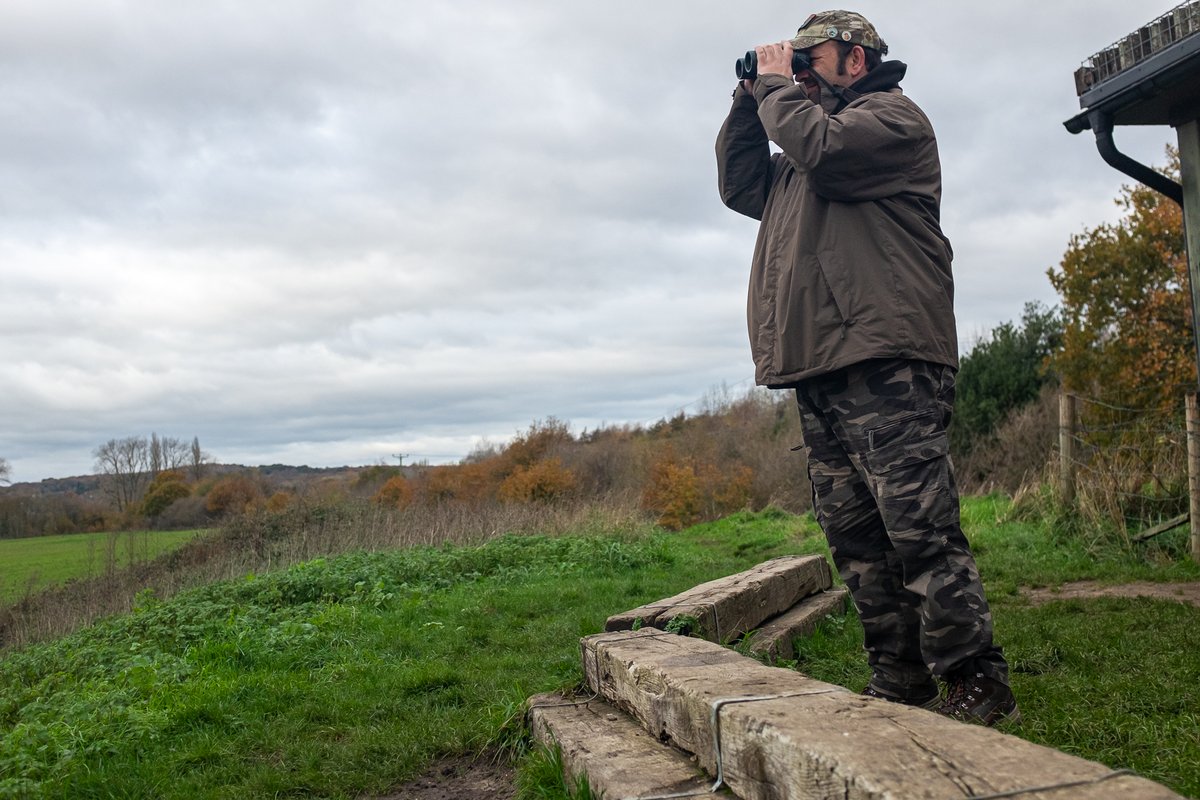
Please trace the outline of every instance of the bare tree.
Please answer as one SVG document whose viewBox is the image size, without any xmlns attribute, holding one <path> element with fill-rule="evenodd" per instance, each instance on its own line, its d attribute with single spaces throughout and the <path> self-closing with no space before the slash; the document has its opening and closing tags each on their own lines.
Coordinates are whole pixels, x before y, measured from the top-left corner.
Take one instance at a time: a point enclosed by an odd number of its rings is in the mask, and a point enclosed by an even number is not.
<svg viewBox="0 0 1200 800">
<path fill-rule="evenodd" d="M 163 471 L 178 469 L 191 463 L 191 447 L 183 440 L 173 437 L 159 437 L 156 433 L 152 433 L 148 444 L 148 468 L 151 480 Z"/>
<path fill-rule="evenodd" d="M 180 469 L 190 464 L 191 454 L 191 447 L 186 441 L 173 437 L 162 437 L 160 441 L 162 464 L 164 470 Z"/>
<path fill-rule="evenodd" d="M 201 479 L 204 465 L 210 461 L 210 456 L 202 451 L 198 437 L 194 437 L 190 446 L 189 459 L 189 464 L 193 474 L 193 480 L 198 482 Z"/>
<path fill-rule="evenodd" d="M 0 483 L 6 484 L 12 482 L 10 481 L 11 473 L 11 467 L 8 461 L 4 458 L 0 458 Z"/>
<path fill-rule="evenodd" d="M 150 477 L 150 445 L 145 437 L 133 436 L 122 439 L 111 439 L 94 450 L 97 471 L 105 476 L 105 490 L 116 505 L 118 512 L 122 512 L 138 501 Z"/>
<path fill-rule="evenodd" d="M 157 474 L 164 469 L 163 460 L 162 443 L 156 433 L 152 432 L 149 444 L 148 457 L 150 477 L 152 481 Z"/>
</svg>

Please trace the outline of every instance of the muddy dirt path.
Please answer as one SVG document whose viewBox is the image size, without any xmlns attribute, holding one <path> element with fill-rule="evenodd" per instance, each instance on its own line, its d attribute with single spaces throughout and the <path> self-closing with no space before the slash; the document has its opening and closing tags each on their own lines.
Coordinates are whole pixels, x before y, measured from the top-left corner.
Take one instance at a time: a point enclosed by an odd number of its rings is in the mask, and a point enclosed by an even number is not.
<svg viewBox="0 0 1200 800">
<path fill-rule="evenodd" d="M 1081 581 L 1064 584 L 1057 588 L 1023 589 L 1021 595 L 1029 598 L 1035 605 L 1057 600 L 1086 599 L 1109 597 L 1145 597 L 1187 603 L 1200 608 L 1200 582 L 1169 583 L 1138 582 L 1123 584 L 1103 584 L 1091 581 Z"/>
</svg>

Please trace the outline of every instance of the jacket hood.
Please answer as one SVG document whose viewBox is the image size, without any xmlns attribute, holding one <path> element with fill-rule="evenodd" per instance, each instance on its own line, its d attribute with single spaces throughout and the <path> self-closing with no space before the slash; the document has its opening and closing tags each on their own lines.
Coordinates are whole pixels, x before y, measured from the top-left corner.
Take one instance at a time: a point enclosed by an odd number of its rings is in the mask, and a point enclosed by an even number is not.
<svg viewBox="0 0 1200 800">
<path fill-rule="evenodd" d="M 850 86 L 839 90 L 835 93 L 826 87 L 822 87 L 821 104 L 828 114 L 836 114 L 848 105 L 866 94 L 896 90 L 907 72 L 907 64 L 896 60 L 883 62 Z"/>
<path fill-rule="evenodd" d="M 899 83 L 905 76 L 908 67 L 904 62 L 893 60 L 884 62 L 851 85 L 850 89 L 861 95 L 879 91 L 888 91 L 899 87 Z"/>
</svg>

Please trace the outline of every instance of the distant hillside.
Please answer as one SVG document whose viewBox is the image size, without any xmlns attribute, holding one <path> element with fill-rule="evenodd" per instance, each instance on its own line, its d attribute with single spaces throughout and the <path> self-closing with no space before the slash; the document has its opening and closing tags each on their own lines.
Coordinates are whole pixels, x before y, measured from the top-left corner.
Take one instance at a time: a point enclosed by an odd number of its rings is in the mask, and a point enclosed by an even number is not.
<svg viewBox="0 0 1200 800">
<path fill-rule="evenodd" d="M 233 464 L 205 464 L 202 472 L 207 479 L 235 473 L 254 472 L 272 485 L 287 486 L 301 488 L 319 480 L 355 476 L 366 467 L 351 467 L 347 466 L 323 468 L 274 464 L 255 467 Z M 58 495 L 74 495 L 82 498 L 100 500 L 104 498 L 101 485 L 105 475 L 83 475 L 60 478 L 48 478 L 38 482 L 19 482 L 6 487 L 0 487 L 0 497 L 16 498 L 29 497 L 48 497 Z"/>
</svg>

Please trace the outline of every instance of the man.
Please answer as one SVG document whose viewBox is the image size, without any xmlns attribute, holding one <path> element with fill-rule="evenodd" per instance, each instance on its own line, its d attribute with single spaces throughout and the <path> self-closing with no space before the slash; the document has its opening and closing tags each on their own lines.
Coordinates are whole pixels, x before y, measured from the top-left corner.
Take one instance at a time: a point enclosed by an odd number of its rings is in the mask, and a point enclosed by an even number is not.
<svg viewBox="0 0 1200 800">
<path fill-rule="evenodd" d="M 874 27 L 858 13 L 831 10 L 810 16 L 791 41 L 757 47 L 757 78 L 742 81 L 717 141 L 719 187 L 726 206 L 761 221 L 752 263 L 748 304 L 749 331 L 758 384 L 796 390 L 814 498 L 814 510 L 862 619 L 872 678 L 864 693 L 989 725 L 1020 718 L 1001 649 L 993 643 L 991 616 L 975 564 L 962 530 L 946 432 L 952 409 L 957 355 L 950 245 L 940 229 L 940 164 L 933 130 L 924 114 L 898 87 L 907 65 L 881 59 L 888 49 Z M 806 54 L 812 62 L 792 76 L 793 49 Z M 947 684 L 942 699 L 935 676 Z"/>
</svg>

